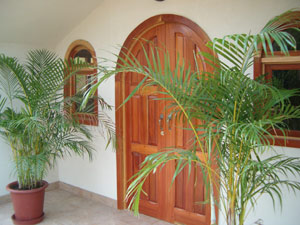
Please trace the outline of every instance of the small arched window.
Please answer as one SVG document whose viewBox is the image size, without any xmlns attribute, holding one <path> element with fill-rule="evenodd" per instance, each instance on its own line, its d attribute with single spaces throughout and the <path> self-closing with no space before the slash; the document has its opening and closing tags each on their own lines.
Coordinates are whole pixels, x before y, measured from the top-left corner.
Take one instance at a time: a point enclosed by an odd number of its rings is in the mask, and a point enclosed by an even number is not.
<svg viewBox="0 0 300 225">
<path fill-rule="evenodd" d="M 64 90 L 64 94 L 65 98 L 72 99 L 71 102 L 66 100 L 66 110 L 70 113 L 76 116 L 81 124 L 98 126 L 98 107 L 97 90 L 94 96 L 89 99 L 86 108 L 80 111 L 80 106 L 84 92 L 89 88 L 88 84 L 92 81 L 97 82 L 96 77 L 97 69 L 93 68 L 89 68 L 87 69 L 82 69 L 75 75 L 71 77 L 65 86 Z M 70 61 L 70 59 L 75 59 L 84 62 L 88 63 L 94 66 L 97 66 L 97 62 L 95 50 L 90 43 L 84 40 L 77 40 L 70 44 L 65 56 L 65 60 Z"/>
<path fill-rule="evenodd" d="M 300 32 L 293 29 L 286 29 L 285 31 L 291 34 L 295 38 L 296 42 L 296 50 L 289 48 L 289 55 L 284 55 L 280 50 L 279 46 L 275 43 L 273 43 L 274 56 L 273 57 L 270 51 L 268 54 L 261 53 L 257 55 L 254 59 L 254 78 L 257 78 L 262 75 L 265 75 L 265 79 L 273 85 L 280 89 L 296 89 L 300 88 Z M 276 136 L 274 145 L 293 147 L 297 147 L 300 148 L 300 119 L 289 119 L 285 121 L 288 127 L 286 131 L 287 139 L 285 143 L 283 135 L 279 130 L 274 130 L 274 135 L 276 131 Z M 295 106 L 300 106 L 300 96 L 296 97 L 290 98 L 291 104 Z M 293 12 L 296 13 L 300 16 L 300 12 Z"/>
</svg>

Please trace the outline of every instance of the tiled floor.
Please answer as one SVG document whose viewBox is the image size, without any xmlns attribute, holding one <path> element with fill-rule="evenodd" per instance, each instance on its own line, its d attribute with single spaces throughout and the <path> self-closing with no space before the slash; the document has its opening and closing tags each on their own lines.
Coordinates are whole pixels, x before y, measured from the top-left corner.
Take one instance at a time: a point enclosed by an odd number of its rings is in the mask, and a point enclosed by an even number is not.
<svg viewBox="0 0 300 225">
<path fill-rule="evenodd" d="M 57 189 L 53 191 L 46 192 L 44 211 L 45 213 L 45 218 L 41 225 L 169 225 L 171 224 L 147 216 L 141 215 L 137 218 L 133 216 L 130 212 L 122 210 L 122 211 L 106 206 L 98 202 L 85 199 L 85 198 L 80 197 L 63 190 Z M 0 204 L 0 225 L 11 225 L 13 224 L 10 218 L 13 213 L 11 202 L 8 203 Z"/>
</svg>

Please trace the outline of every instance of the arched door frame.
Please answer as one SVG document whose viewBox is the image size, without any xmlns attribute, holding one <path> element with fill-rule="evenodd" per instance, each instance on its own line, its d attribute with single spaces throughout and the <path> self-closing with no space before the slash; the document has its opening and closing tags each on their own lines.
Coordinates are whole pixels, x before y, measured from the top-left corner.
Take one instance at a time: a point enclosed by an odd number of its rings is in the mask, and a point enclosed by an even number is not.
<svg viewBox="0 0 300 225">
<path fill-rule="evenodd" d="M 118 209 L 125 209 L 126 205 L 125 198 L 127 185 L 126 168 L 126 130 L 125 111 L 125 107 L 118 108 L 125 99 L 125 78 L 124 73 L 120 73 L 116 75 L 115 82 L 115 95 L 116 113 L 115 111 L 117 142 L 117 149 L 116 153 L 117 163 L 117 203 Z M 182 24 L 187 26 L 194 31 L 202 42 L 206 43 L 210 40 L 208 36 L 197 24 L 190 20 L 184 17 L 176 15 L 170 14 L 163 14 L 161 15 L 154 16 L 146 20 L 136 27 L 129 35 L 125 41 L 119 55 L 122 57 L 122 54 L 130 52 L 135 45 L 139 38 L 143 36 L 146 32 L 160 25 L 168 23 L 175 23 Z"/>
</svg>

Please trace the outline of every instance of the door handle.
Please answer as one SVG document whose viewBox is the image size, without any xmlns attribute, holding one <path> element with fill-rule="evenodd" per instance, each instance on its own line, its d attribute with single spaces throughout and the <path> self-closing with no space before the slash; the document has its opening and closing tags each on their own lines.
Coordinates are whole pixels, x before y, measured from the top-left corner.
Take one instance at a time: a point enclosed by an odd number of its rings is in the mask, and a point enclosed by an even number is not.
<svg viewBox="0 0 300 225">
<path fill-rule="evenodd" d="M 171 130 L 171 126 L 172 114 L 169 114 L 167 120 L 166 120 L 168 127 L 169 132 Z"/>
<path fill-rule="evenodd" d="M 159 121 L 159 126 L 161 131 L 163 131 L 163 124 L 162 124 L 164 116 L 163 114 L 160 114 Z"/>
</svg>

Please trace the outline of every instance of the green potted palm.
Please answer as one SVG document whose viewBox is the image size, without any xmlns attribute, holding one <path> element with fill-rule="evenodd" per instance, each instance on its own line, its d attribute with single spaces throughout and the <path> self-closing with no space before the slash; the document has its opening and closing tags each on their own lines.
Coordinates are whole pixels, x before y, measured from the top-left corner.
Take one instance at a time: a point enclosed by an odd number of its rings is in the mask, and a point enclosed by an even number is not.
<svg viewBox="0 0 300 225">
<path fill-rule="evenodd" d="M 85 126 L 81 125 L 75 117 L 65 109 L 70 100 L 64 98 L 63 91 L 66 81 L 72 76 L 82 69 L 90 66 L 86 64 L 78 62 L 65 62 L 52 53 L 46 50 L 33 50 L 28 53 L 26 62 L 22 64 L 15 58 L 10 57 L 0 54 L 0 89 L 2 93 L 0 97 L 0 130 L 2 138 L 10 144 L 17 181 L 7 185 L 7 190 L 10 191 L 15 212 L 12 218 L 15 224 L 35 224 L 43 220 L 44 215 L 43 206 L 45 189 L 49 184 L 43 180 L 49 170 L 54 166 L 57 159 L 67 155 L 76 154 L 82 156 L 86 154 L 92 159 L 93 147 L 89 144 L 92 137 L 90 130 Z M 107 126 L 108 133 L 113 137 L 113 129 L 109 126 Z M 101 106 L 105 107 L 107 104 L 102 99 Z M 105 124 L 109 125 L 110 122 L 106 120 Z"/>
<path fill-rule="evenodd" d="M 171 68 L 168 53 L 163 52 L 165 58 L 158 58 L 163 50 L 157 49 L 152 49 L 150 56 L 144 50 L 144 56 L 148 65 L 141 65 L 133 55 L 124 52 L 117 63 L 116 70 L 106 71 L 106 75 L 98 83 L 115 74 L 124 71 L 139 73 L 146 76 L 125 101 L 126 103 L 142 86 L 156 85 L 161 87 L 160 92 L 169 102 L 167 108 L 179 119 L 183 119 L 187 122 L 184 128 L 194 133 L 193 144 L 189 150 L 174 148 L 169 151 L 164 151 L 147 156 L 138 172 L 133 177 L 127 191 L 127 196 L 130 201 L 129 207 L 138 214 L 140 196 L 143 191 L 143 185 L 149 175 L 170 161 L 177 161 L 173 182 L 182 170 L 195 164 L 199 165 L 202 170 L 207 192 L 206 200 L 221 209 L 228 225 L 243 225 L 248 212 L 255 207 L 256 200 L 263 194 L 269 195 L 275 203 L 276 196 L 281 204 L 282 196 L 282 185 L 292 190 L 300 190 L 300 182 L 288 179 L 287 173 L 300 174 L 300 159 L 277 154 L 269 156 L 275 136 L 272 130 L 280 130 L 284 133 L 286 120 L 292 118 L 300 118 L 300 108 L 291 105 L 289 99 L 293 96 L 299 95 L 299 90 L 288 90 L 278 89 L 267 83 L 259 82 L 250 78 L 248 73 L 253 63 L 253 58 L 258 50 L 267 52 L 268 48 L 273 54 L 272 45 L 273 40 L 279 46 L 284 53 L 288 54 L 287 45 L 295 47 L 295 39 L 284 30 L 289 28 L 297 31 L 300 23 L 299 14 L 292 12 L 287 12 L 270 20 L 258 34 L 235 34 L 215 39 L 206 45 L 216 54 L 201 53 L 209 64 L 214 68 L 213 72 L 204 73 L 190 68 L 186 70 L 177 68 L 186 68 L 181 62 L 177 62 L 174 72 Z M 197 151 L 203 152 L 203 158 L 197 157 Z M 211 224 L 217 224 L 216 218 L 211 218 Z M 198 120 L 206 122 L 202 123 L 194 122 Z"/>
</svg>

